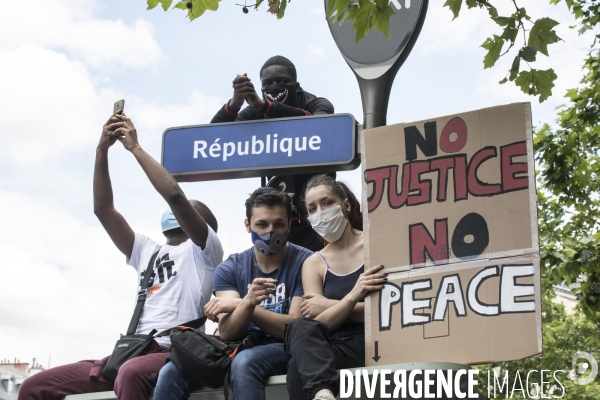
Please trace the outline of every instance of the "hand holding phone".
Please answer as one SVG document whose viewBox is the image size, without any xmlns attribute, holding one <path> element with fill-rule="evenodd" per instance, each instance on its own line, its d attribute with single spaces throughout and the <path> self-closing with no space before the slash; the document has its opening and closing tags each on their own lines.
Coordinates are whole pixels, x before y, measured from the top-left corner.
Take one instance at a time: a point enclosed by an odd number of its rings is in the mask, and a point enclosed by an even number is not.
<svg viewBox="0 0 600 400">
<path fill-rule="evenodd" d="M 124 109 L 125 100 L 122 99 L 114 103 L 113 114 L 117 113 L 119 111 L 123 111 Z"/>
</svg>

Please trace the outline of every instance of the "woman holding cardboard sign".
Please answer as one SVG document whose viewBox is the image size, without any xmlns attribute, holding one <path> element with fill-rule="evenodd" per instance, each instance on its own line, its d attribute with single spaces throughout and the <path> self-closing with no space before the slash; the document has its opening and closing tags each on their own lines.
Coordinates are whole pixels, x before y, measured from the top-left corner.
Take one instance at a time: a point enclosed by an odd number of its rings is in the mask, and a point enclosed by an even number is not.
<svg viewBox="0 0 600 400">
<path fill-rule="evenodd" d="M 301 307 L 303 318 L 296 319 L 286 328 L 285 341 L 288 363 L 287 383 L 290 400 L 303 399 L 333 400 L 339 389 L 339 377 L 336 369 L 364 366 L 364 298 L 369 292 L 383 288 L 387 274 L 382 272 L 383 266 L 377 266 L 364 271 L 362 216 L 359 203 L 353 193 L 343 184 L 335 181 L 327 175 L 317 175 L 307 183 L 305 201 L 312 227 L 329 244 L 321 251 L 314 254 L 304 262 L 302 276 L 305 295 Z"/>
</svg>

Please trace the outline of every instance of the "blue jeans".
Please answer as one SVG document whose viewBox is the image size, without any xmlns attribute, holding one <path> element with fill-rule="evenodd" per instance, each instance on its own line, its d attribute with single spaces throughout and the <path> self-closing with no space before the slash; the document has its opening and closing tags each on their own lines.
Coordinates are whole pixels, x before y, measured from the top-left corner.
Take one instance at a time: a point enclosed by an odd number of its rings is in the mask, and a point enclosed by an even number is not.
<svg viewBox="0 0 600 400">
<path fill-rule="evenodd" d="M 183 372 L 172 362 L 168 362 L 160 371 L 156 387 L 154 393 L 153 400 L 185 400 L 189 398 L 191 393 L 201 387 L 201 384 Z"/>
<path fill-rule="evenodd" d="M 285 353 L 283 343 L 274 343 L 252 347 L 242 351 L 237 354 L 232 362 L 230 374 L 234 400 L 265 400 L 265 384 L 270 376 L 286 374 L 287 368 L 287 357 Z M 160 371 L 156 388 L 154 393 L 153 400 L 187 400 L 192 392 L 200 388 L 201 384 L 181 371 L 173 362 L 168 362 Z"/>
<path fill-rule="evenodd" d="M 286 374 L 288 361 L 284 349 L 283 343 L 271 343 L 273 344 L 261 345 L 246 349 L 237 354 L 233 360 L 231 367 L 231 378 L 233 394 L 235 400 L 265 400 L 265 388 L 266 382 L 270 376 Z"/>
</svg>

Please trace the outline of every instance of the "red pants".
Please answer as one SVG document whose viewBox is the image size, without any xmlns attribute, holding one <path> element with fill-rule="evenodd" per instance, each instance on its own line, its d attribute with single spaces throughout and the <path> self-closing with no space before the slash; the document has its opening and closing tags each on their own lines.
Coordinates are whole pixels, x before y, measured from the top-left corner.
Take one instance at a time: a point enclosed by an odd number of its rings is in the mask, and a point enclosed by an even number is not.
<svg viewBox="0 0 600 400">
<path fill-rule="evenodd" d="M 141 356 L 132 359 L 123 364 L 114 383 L 106 380 L 101 374 L 104 364 L 108 358 L 100 360 L 86 360 L 45 370 L 25 379 L 19 390 L 18 400 L 61 400 L 67 395 L 115 390 L 118 399 L 127 400 L 148 400 L 154 384 L 151 380 L 151 375 L 157 373 L 164 366 L 169 352 L 161 347 L 154 341 L 147 353 Z"/>
</svg>

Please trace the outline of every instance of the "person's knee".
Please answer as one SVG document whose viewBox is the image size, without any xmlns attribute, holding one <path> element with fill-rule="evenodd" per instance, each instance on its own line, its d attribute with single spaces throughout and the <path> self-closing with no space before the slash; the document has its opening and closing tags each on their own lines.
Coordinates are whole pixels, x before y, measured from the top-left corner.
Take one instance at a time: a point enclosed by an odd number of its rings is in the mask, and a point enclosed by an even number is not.
<svg viewBox="0 0 600 400">
<path fill-rule="evenodd" d="M 179 380 L 180 375 L 183 375 L 183 373 L 173 362 L 169 362 L 162 367 L 158 375 L 157 383 L 157 387 L 162 387 L 171 383 L 173 383 Z"/>
<path fill-rule="evenodd" d="M 121 390 L 128 385 L 134 385 L 144 379 L 141 374 L 139 370 L 137 369 L 133 360 L 129 360 L 122 365 L 119 369 L 118 374 L 114 382 L 115 391 L 117 392 Z"/>
<path fill-rule="evenodd" d="M 256 367 L 256 362 L 255 358 L 251 352 L 239 352 L 235 357 L 232 362 L 231 367 L 231 375 L 238 375 L 241 373 L 251 371 Z"/>
<path fill-rule="evenodd" d="M 240 380 L 249 379 L 259 381 L 266 381 L 266 377 L 264 375 L 264 371 L 269 368 L 272 355 L 261 351 L 254 351 L 258 348 L 254 346 L 253 348 L 239 352 L 232 361 L 230 375 L 231 373 L 232 380 Z M 257 347 L 262 348 L 264 346 L 259 346 Z"/>
<path fill-rule="evenodd" d="M 317 332 L 326 333 L 328 329 L 327 330 L 327 325 L 322 322 L 307 318 L 295 318 L 290 324 L 288 328 L 287 335 L 288 342 L 293 343 L 295 339 L 304 335 Z"/>
<path fill-rule="evenodd" d="M 39 376 L 33 375 L 24 380 L 19 389 L 18 396 L 18 400 L 36 400 L 41 399 L 41 386 L 42 382 Z"/>
<path fill-rule="evenodd" d="M 297 329 L 304 329 L 313 327 L 323 323 L 319 321 L 313 319 L 307 318 L 295 318 L 290 324 L 290 328 Z"/>
</svg>

